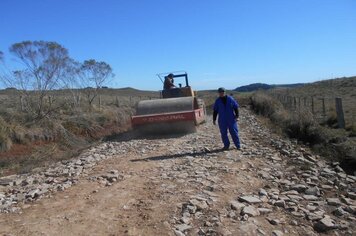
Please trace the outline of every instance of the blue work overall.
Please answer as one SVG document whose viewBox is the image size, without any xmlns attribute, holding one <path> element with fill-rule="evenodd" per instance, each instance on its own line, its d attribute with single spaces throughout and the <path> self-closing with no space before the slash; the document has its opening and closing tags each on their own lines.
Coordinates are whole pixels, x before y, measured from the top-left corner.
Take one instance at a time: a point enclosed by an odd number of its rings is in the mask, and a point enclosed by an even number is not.
<svg viewBox="0 0 356 236">
<path fill-rule="evenodd" d="M 227 130 L 229 130 L 231 136 L 236 147 L 240 149 L 240 140 L 238 134 L 238 128 L 235 115 L 233 110 L 238 108 L 238 104 L 232 97 L 228 96 L 227 95 L 226 104 L 224 104 L 221 98 L 216 99 L 214 106 L 214 111 L 218 113 L 218 122 L 222 140 L 224 144 L 224 148 L 228 148 L 230 146 L 230 142 L 228 136 Z"/>
</svg>

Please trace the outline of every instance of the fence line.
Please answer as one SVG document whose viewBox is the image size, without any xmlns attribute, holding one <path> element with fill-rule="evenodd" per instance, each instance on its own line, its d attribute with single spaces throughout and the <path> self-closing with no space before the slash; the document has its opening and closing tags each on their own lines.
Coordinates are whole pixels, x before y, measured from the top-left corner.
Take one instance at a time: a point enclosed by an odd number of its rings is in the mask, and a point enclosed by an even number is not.
<svg viewBox="0 0 356 236">
<path fill-rule="evenodd" d="M 345 116 L 343 104 L 343 99 L 339 97 L 318 97 L 312 96 L 308 97 L 304 96 L 294 96 L 276 93 L 271 93 L 273 97 L 274 97 L 280 101 L 286 109 L 294 111 L 305 109 L 309 110 L 314 116 L 316 118 L 320 120 L 324 123 L 327 122 L 328 118 L 327 112 L 336 114 L 335 118 L 337 122 L 339 128 L 345 128 L 347 124 L 354 128 L 354 115 L 352 110 L 351 115 L 345 122 Z M 328 105 L 329 111 L 327 109 L 327 100 L 329 101 Z"/>
</svg>

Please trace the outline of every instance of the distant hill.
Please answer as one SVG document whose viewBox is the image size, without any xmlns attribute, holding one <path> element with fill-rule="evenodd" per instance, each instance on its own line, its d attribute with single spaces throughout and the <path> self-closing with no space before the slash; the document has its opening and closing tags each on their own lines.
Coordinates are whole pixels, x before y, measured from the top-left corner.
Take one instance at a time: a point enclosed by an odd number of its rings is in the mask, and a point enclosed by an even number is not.
<svg viewBox="0 0 356 236">
<path fill-rule="evenodd" d="M 267 90 L 273 88 L 280 88 L 278 87 L 291 88 L 300 87 L 304 85 L 303 83 L 291 84 L 287 84 L 273 85 L 261 83 L 254 83 L 247 85 L 238 87 L 233 91 L 242 92 L 250 92 L 262 89 L 263 90 Z"/>
</svg>

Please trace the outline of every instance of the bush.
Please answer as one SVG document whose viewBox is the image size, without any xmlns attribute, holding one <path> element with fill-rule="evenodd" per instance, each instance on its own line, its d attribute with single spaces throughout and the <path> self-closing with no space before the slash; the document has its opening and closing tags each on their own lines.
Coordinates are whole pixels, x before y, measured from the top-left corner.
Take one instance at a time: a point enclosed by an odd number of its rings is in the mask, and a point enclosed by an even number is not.
<svg viewBox="0 0 356 236">
<path fill-rule="evenodd" d="M 313 116 L 310 112 L 303 110 L 295 111 L 293 112 L 287 111 L 279 101 L 271 96 L 263 92 L 257 92 L 252 96 L 251 101 L 253 110 L 258 114 L 268 117 L 274 123 L 281 127 L 284 131 L 289 137 L 297 139 L 307 143 L 314 144 L 325 142 L 327 142 L 327 136 L 325 135 L 325 131 L 315 120 Z"/>
<path fill-rule="evenodd" d="M 295 138 L 307 143 L 314 144 L 323 143 L 327 142 L 327 137 L 324 131 L 325 131 L 315 120 L 310 112 L 305 111 L 297 113 L 294 113 L 286 123 L 284 128 L 286 133 L 292 138 Z"/>
<path fill-rule="evenodd" d="M 11 142 L 10 134 L 11 130 L 7 123 L 0 117 L 0 152 L 2 151 L 6 151 L 10 149 L 12 145 L 12 140 Z"/>
</svg>

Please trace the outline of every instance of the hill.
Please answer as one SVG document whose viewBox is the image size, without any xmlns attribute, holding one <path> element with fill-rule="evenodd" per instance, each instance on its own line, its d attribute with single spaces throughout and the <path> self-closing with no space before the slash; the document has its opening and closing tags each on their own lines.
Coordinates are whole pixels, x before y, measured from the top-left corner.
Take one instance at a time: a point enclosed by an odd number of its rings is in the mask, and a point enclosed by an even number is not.
<svg viewBox="0 0 356 236">
<path fill-rule="evenodd" d="M 282 87 L 287 88 L 291 88 L 300 87 L 304 85 L 303 83 L 291 84 L 287 84 L 273 85 L 261 83 L 255 83 L 247 85 L 238 87 L 233 91 L 242 92 L 250 92 L 262 89 L 263 90 L 267 90 L 273 88 L 278 88 Z"/>
</svg>

